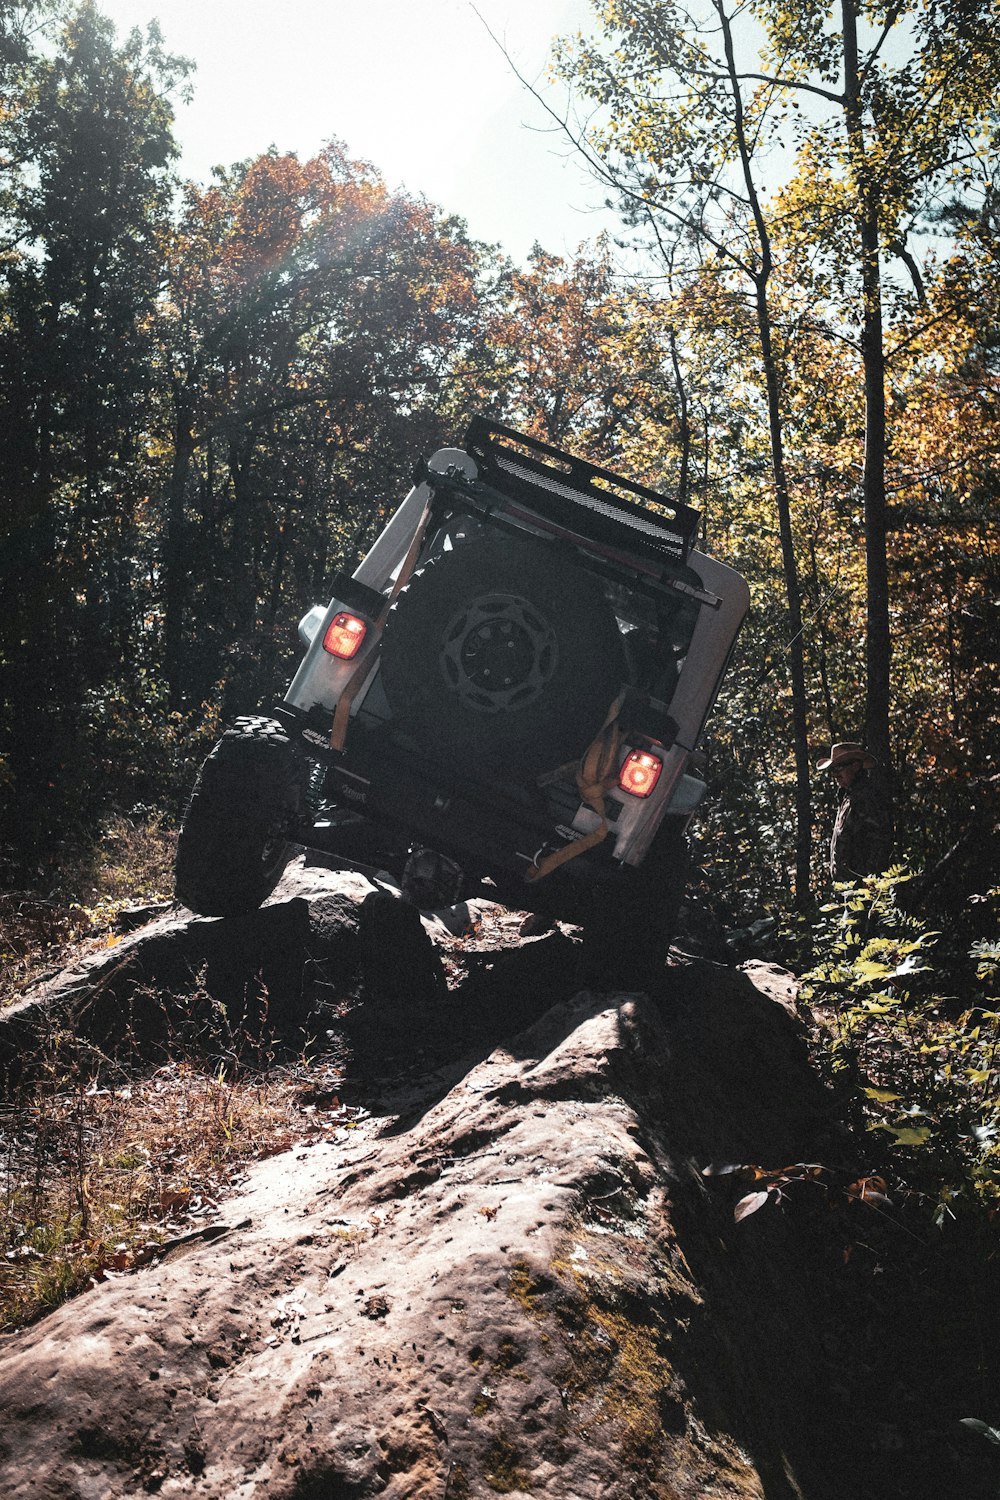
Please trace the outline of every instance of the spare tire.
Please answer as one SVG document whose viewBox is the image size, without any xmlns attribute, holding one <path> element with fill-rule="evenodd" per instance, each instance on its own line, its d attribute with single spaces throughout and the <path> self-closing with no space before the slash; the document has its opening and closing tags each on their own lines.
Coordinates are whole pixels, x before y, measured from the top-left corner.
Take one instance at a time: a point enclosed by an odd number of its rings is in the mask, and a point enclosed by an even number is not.
<svg viewBox="0 0 1000 1500">
<path fill-rule="evenodd" d="M 463 544 L 428 561 L 401 593 L 389 614 L 382 645 L 382 682 L 398 728 L 412 737 L 428 754 L 474 770 L 513 775 L 538 774 L 581 756 L 600 728 L 628 672 L 622 638 L 599 581 L 550 544 L 497 536 Z"/>
<path fill-rule="evenodd" d="M 681 818 L 667 816 L 662 823 L 641 866 L 621 865 L 609 879 L 588 889 L 583 917 L 583 940 L 577 978 L 582 988 L 597 990 L 639 990 L 656 993 L 663 979 L 664 970 L 690 872 L 690 855 Z"/>
</svg>

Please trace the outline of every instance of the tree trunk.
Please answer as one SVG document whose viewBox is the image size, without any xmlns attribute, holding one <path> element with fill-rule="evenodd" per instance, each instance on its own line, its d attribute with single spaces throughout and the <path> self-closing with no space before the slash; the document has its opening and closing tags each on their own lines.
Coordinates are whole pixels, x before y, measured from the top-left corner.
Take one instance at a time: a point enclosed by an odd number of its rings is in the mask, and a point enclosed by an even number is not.
<svg viewBox="0 0 1000 1500">
<path fill-rule="evenodd" d="M 671 328 L 669 337 L 671 360 L 677 396 L 677 413 L 679 434 L 681 442 L 681 452 L 680 471 L 677 489 L 677 499 L 680 504 L 690 504 L 690 475 L 692 439 L 686 390 L 678 352 L 676 332 Z"/>
<path fill-rule="evenodd" d="M 182 642 L 187 580 L 185 496 L 188 475 L 196 444 L 191 427 L 191 417 L 183 392 L 175 392 L 174 453 L 167 493 L 167 502 L 162 552 L 164 585 L 164 670 L 171 710 L 179 710 L 183 699 L 183 680 Z"/>
<path fill-rule="evenodd" d="M 809 899 L 812 815 L 807 710 L 800 589 L 792 530 L 789 494 L 784 459 L 780 385 L 773 345 L 773 328 L 768 299 L 768 283 L 772 267 L 771 241 L 753 176 L 729 17 L 721 0 L 716 0 L 715 6 L 723 31 L 734 110 L 734 124 L 744 182 L 754 221 L 760 256 L 759 268 L 753 276 L 759 342 L 765 378 L 772 472 L 779 529 L 790 638 L 788 646 L 796 788 L 795 793 L 795 898 L 797 907 L 804 907 Z"/>
<path fill-rule="evenodd" d="M 845 117 L 849 159 L 856 198 L 860 241 L 863 303 L 862 342 L 865 402 L 865 439 L 863 481 L 867 599 L 865 743 L 879 763 L 875 774 L 887 798 L 891 790 L 891 771 L 889 725 L 891 648 L 890 643 L 885 478 L 886 442 L 885 363 L 883 340 L 879 250 L 880 234 L 877 193 L 868 172 L 858 54 L 856 0 L 841 0 L 845 91 Z"/>
<path fill-rule="evenodd" d="M 838 738 L 837 726 L 832 694 L 830 686 L 827 635 L 823 614 L 821 612 L 816 622 L 815 645 L 815 655 L 826 719 L 827 737 L 831 744 Z M 818 601 L 823 595 L 823 589 L 821 584 L 815 546 L 815 537 L 810 542 L 810 559 L 814 596 Z"/>
<path fill-rule="evenodd" d="M 772 330 L 764 277 L 756 286 L 758 330 L 765 375 L 773 478 L 778 519 L 790 638 L 788 648 L 792 703 L 792 724 L 796 779 L 795 802 L 795 904 L 801 908 L 809 901 L 812 811 L 801 597 L 792 530 L 790 503 L 784 461 L 779 382 L 773 349 Z"/>
<path fill-rule="evenodd" d="M 223 702 L 224 715 L 227 719 L 256 707 L 257 684 L 260 674 L 260 641 L 257 621 L 258 593 L 255 558 L 253 458 L 256 437 L 251 431 L 229 438 L 227 464 L 233 500 L 229 544 L 229 627 L 232 639 L 240 645 L 226 679 Z"/>
</svg>

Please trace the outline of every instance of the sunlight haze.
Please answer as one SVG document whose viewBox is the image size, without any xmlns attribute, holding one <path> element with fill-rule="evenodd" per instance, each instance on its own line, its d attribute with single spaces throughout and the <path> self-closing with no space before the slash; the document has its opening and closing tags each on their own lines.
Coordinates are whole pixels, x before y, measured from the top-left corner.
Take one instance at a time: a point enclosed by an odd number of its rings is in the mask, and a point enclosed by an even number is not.
<svg viewBox="0 0 1000 1500">
<path fill-rule="evenodd" d="M 517 81 L 484 20 L 528 81 L 543 87 L 551 37 L 587 27 L 592 11 L 586 0 L 480 0 L 478 16 L 467 0 L 371 0 L 365 4 L 326 0 L 102 0 L 101 7 L 122 33 L 158 18 L 167 48 L 196 62 L 192 103 L 178 106 L 176 129 L 183 173 L 203 183 L 217 164 L 227 165 L 274 147 L 308 157 L 333 136 L 345 142 L 351 155 L 374 163 L 392 188 L 402 187 L 466 218 L 473 237 L 500 243 L 522 261 L 536 238 L 553 253 L 566 253 L 614 222 L 601 206 L 602 194 L 580 167 L 541 106 Z"/>
</svg>

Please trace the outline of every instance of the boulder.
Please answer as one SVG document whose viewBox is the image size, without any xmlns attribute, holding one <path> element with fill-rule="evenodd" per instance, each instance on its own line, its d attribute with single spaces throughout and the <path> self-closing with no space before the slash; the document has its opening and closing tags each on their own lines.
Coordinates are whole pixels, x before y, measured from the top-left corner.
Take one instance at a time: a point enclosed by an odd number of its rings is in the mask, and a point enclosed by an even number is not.
<svg viewBox="0 0 1000 1500">
<path fill-rule="evenodd" d="M 673 972 L 663 997 L 582 993 L 552 1006 L 469 1069 L 435 1102 L 412 1088 L 362 1127 L 260 1164 L 218 1222 L 164 1250 L 156 1264 L 106 1282 L 0 1345 L 4 1495 L 63 1500 L 154 1492 L 164 1496 L 243 1497 L 487 1497 L 499 1493 L 604 1500 L 641 1496 L 844 1496 L 844 1452 L 825 1404 L 803 1268 L 763 1214 L 737 1249 L 729 1200 L 719 1202 L 701 1175 L 705 1119 L 714 1118 L 710 1151 L 745 1157 L 802 1152 L 823 1116 L 823 1094 L 805 1066 L 792 1021 L 744 976 L 722 971 L 711 989 L 696 965 Z"/>
<path fill-rule="evenodd" d="M 791 974 L 769 963 L 729 966 L 675 953 L 651 994 L 577 991 L 578 933 L 481 902 L 432 915 L 394 901 L 388 883 L 298 859 L 254 918 L 207 921 L 176 909 L 49 980 L 0 1021 L 0 1047 L 28 1090 L 19 1046 L 41 1048 L 54 1032 L 146 1067 L 185 1039 L 231 1045 L 236 1031 L 272 1027 L 336 1050 L 346 1092 L 365 1109 L 258 1163 L 209 1219 L 178 1233 L 135 1270 L 117 1273 L 26 1329 L 0 1338 L 0 1495 L 17 1500 L 107 1500 L 144 1493 L 222 1500 L 488 1500 L 498 1494 L 574 1500 L 932 1500 L 993 1495 L 992 1448 L 959 1425 L 963 1415 L 994 1421 L 996 1273 L 987 1257 L 929 1256 L 899 1215 L 840 1198 L 862 1159 L 810 1064 Z M 783 1186 L 736 1221 L 755 1168 Z"/>
<path fill-rule="evenodd" d="M 342 990 L 357 974 L 360 962 L 359 933 L 361 907 L 377 887 L 361 873 L 331 869 L 322 860 L 302 856 L 290 866 L 273 895 L 258 912 L 224 919 L 198 917 L 176 904 L 140 928 L 82 954 L 70 965 L 35 986 L 0 1015 L 0 1077 L 10 1084 L 35 1060 L 46 1057 L 57 1033 L 62 1044 L 88 1047 L 97 1061 L 101 1052 L 151 1061 L 167 1058 L 179 1039 L 202 1038 L 209 1050 L 213 1039 L 229 1053 L 242 1032 L 258 1036 L 264 1028 L 291 1037 L 304 1024 L 323 988 Z"/>
</svg>

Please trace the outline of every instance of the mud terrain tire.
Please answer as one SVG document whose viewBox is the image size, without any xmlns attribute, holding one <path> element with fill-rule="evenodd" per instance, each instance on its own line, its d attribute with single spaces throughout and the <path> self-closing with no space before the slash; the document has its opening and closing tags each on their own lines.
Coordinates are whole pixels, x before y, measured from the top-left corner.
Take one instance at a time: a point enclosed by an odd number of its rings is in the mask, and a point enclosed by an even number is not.
<svg viewBox="0 0 1000 1500">
<path fill-rule="evenodd" d="M 600 728 L 628 672 L 621 636 L 599 581 L 550 545 L 499 536 L 461 545 L 428 561 L 397 599 L 387 623 L 382 648 L 382 682 L 398 725 L 430 756 L 471 771 L 537 775 L 582 755 Z"/>
<path fill-rule="evenodd" d="M 589 893 L 588 908 L 583 924 L 583 941 L 578 977 L 583 988 L 640 991 L 656 994 L 663 981 L 664 970 L 690 870 L 690 854 L 679 820 L 667 818 L 659 829 L 641 866 L 622 866 L 615 879 Z"/>
<path fill-rule="evenodd" d="M 281 724 L 258 715 L 237 719 L 225 733 L 202 766 L 180 829 L 175 868 L 175 898 L 192 911 L 205 916 L 230 916 L 255 910 L 275 887 L 293 849 L 287 838 L 296 825 L 302 798 L 303 776 L 301 765 Z"/>
</svg>

